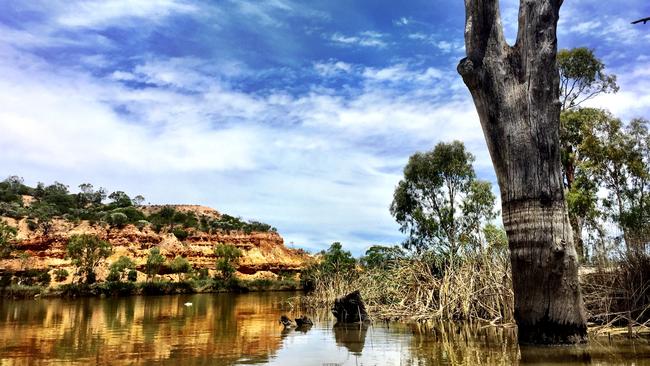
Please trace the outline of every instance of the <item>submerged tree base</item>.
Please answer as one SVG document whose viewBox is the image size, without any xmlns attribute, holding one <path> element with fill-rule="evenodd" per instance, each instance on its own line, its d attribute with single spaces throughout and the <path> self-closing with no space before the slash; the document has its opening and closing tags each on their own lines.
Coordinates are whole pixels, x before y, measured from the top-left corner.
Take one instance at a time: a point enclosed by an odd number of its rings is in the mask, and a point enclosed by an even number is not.
<svg viewBox="0 0 650 366">
<path fill-rule="evenodd" d="M 585 343 L 588 341 L 587 328 L 584 324 L 560 324 L 549 319 L 547 315 L 535 324 L 518 324 L 518 338 L 519 344 L 526 345 L 559 345 L 563 344 L 568 345 Z"/>
</svg>

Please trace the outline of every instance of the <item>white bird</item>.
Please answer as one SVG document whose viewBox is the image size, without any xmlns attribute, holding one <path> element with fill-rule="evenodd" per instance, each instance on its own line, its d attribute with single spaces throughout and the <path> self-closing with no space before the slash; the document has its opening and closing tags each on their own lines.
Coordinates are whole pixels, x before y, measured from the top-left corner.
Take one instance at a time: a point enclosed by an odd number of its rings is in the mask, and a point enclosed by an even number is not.
<svg viewBox="0 0 650 366">
<path fill-rule="evenodd" d="M 189 307 L 193 305 L 191 302 L 188 302 L 184 303 L 184 306 Z"/>
</svg>

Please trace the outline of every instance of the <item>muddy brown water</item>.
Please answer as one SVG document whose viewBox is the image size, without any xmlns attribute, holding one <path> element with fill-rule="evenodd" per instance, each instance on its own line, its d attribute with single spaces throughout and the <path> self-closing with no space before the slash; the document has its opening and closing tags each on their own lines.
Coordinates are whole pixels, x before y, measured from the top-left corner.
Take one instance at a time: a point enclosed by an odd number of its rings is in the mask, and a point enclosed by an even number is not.
<svg viewBox="0 0 650 366">
<path fill-rule="evenodd" d="M 603 338 L 592 339 L 588 346 L 568 347 L 517 347 L 512 329 L 465 327 L 449 324 L 432 328 L 398 323 L 377 322 L 368 327 L 350 326 L 336 326 L 329 315 L 309 314 L 316 322 L 310 329 L 286 330 L 277 322 L 281 314 L 286 314 L 293 318 L 303 314 L 292 312 L 281 304 L 294 293 L 274 293 L 226 294 L 205 294 L 151 297 L 64 299 L 49 299 L 16 301 L 0 300 L 0 365 L 65 364 L 111 364 L 224 365 L 357 365 L 475 365 L 480 364 L 509 365 L 513 364 L 596 365 L 650 365 L 650 343 L 647 339 Z"/>
</svg>

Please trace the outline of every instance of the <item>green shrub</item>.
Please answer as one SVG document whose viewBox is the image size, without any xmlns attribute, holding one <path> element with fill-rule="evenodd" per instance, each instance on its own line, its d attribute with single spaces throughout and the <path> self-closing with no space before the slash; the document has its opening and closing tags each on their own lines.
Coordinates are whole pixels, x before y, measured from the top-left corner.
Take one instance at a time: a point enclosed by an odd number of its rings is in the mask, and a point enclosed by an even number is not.
<svg viewBox="0 0 650 366">
<path fill-rule="evenodd" d="M 164 282 L 143 282 L 145 283 L 140 283 L 139 285 L 142 291 L 142 294 L 147 295 L 160 295 L 165 294 L 165 287 L 166 287 Z"/>
<path fill-rule="evenodd" d="M 23 299 L 32 298 L 45 292 L 46 290 L 43 286 L 29 285 L 11 285 L 2 289 L 2 297 L 15 298 L 19 298 Z"/>
<path fill-rule="evenodd" d="M 151 224 L 146 220 L 138 220 L 137 222 L 136 220 L 135 226 L 141 231 L 146 227 Z"/>
<path fill-rule="evenodd" d="M 136 285 L 131 282 L 108 281 L 98 285 L 99 292 L 108 296 L 126 296 L 134 294 L 136 289 Z"/>
<path fill-rule="evenodd" d="M 123 228 L 129 221 L 128 216 L 127 216 L 123 213 L 119 212 L 115 212 L 108 215 L 108 222 L 112 227 Z"/>
<path fill-rule="evenodd" d="M 58 288 L 62 296 L 67 297 L 76 297 L 92 295 L 95 294 L 91 291 L 91 287 L 85 283 L 71 283 L 69 284 L 63 284 Z"/>
<path fill-rule="evenodd" d="M 106 279 L 106 281 L 113 282 L 119 282 L 121 278 L 121 273 L 113 269 L 111 269 Z"/>
<path fill-rule="evenodd" d="M 130 269 L 127 275 L 127 280 L 133 282 L 137 281 L 137 271 L 134 269 Z"/>
<path fill-rule="evenodd" d="M 176 238 L 180 241 L 182 241 L 186 240 L 189 235 L 188 231 L 185 230 L 181 228 L 175 228 L 172 232 Z"/>
<path fill-rule="evenodd" d="M 55 279 L 57 282 L 61 282 L 66 280 L 69 275 L 69 273 L 66 269 L 62 269 L 61 268 L 54 270 Z"/>
</svg>

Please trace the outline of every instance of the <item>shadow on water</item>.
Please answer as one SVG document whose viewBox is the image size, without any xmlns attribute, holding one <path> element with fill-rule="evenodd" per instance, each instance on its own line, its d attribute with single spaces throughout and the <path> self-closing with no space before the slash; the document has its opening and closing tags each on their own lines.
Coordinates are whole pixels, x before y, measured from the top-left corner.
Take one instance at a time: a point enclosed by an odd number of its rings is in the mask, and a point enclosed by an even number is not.
<svg viewBox="0 0 650 366">
<path fill-rule="evenodd" d="M 315 321 L 312 327 L 284 329 L 278 322 L 281 314 L 293 319 L 302 315 L 283 309 L 280 304 L 292 293 L 255 293 L 251 294 L 204 294 L 152 297 L 65 300 L 57 299 L 0 302 L 0 364 L 68 363 L 73 364 L 163 364 L 182 365 L 203 364 L 236 365 L 262 364 L 290 366 L 296 365 L 478 365 L 549 365 L 650 365 L 650 345 L 646 339 L 594 338 L 589 345 L 573 347 L 518 347 L 514 329 L 462 325 L 451 323 L 407 324 L 378 322 L 372 325 L 351 325 L 335 324 L 330 314 L 307 314 Z"/>
</svg>

